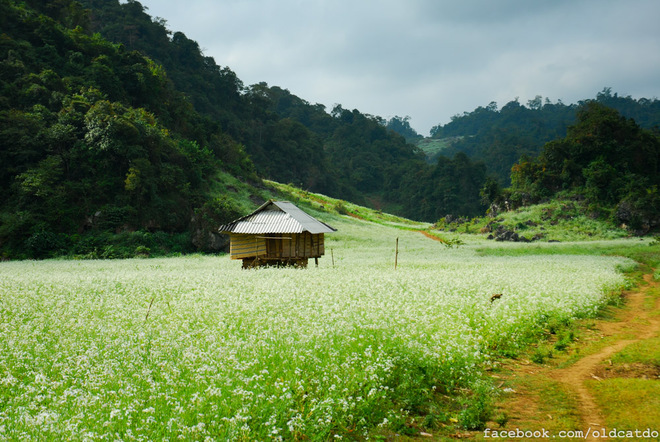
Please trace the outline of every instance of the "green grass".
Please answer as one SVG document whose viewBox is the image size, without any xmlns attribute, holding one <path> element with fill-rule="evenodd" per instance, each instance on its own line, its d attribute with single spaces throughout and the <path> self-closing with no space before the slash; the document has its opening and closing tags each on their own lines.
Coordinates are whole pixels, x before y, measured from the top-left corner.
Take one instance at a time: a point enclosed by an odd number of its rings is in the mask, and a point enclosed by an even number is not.
<svg viewBox="0 0 660 442">
<path fill-rule="evenodd" d="M 660 382 L 652 380 L 615 378 L 602 381 L 588 381 L 588 387 L 595 395 L 596 402 L 604 413 L 608 429 L 626 430 L 645 430 L 650 428 L 659 432 L 658 423 L 660 419 Z M 629 438 L 621 438 L 625 440 L 632 440 Z"/>
<path fill-rule="evenodd" d="M 414 230 L 429 229 L 430 223 L 419 222 L 395 215 L 372 209 L 342 200 L 326 196 L 321 194 L 305 191 L 290 185 L 264 180 L 264 181 L 273 191 L 274 196 L 287 199 L 297 204 L 314 216 L 323 219 L 336 219 L 337 215 L 349 216 L 353 218 L 371 222 L 385 226 L 406 230 Z"/>
<path fill-rule="evenodd" d="M 530 380 L 529 384 L 538 394 L 541 410 L 538 410 L 542 413 L 540 419 L 545 422 L 548 415 L 552 416 L 551 423 L 551 427 L 546 429 L 556 434 L 554 430 L 558 431 L 569 428 L 575 428 L 579 427 L 579 416 L 576 411 L 578 407 L 577 401 L 573 393 L 566 388 L 562 383 L 545 378 L 542 378 L 542 382 L 535 380 Z"/>
<path fill-rule="evenodd" d="M 419 141 L 417 145 L 425 154 L 428 160 L 431 161 L 439 154 L 441 154 L 443 150 L 447 149 L 452 143 L 462 137 L 449 137 L 441 139 L 431 138 L 424 138 Z"/>
<path fill-rule="evenodd" d="M 649 270 L 660 264 L 660 246 L 650 246 L 649 240 L 636 238 L 608 240 L 594 240 L 587 242 L 574 241 L 562 243 L 549 243 L 543 242 L 527 243 L 481 242 L 476 251 L 485 256 L 514 256 L 537 255 L 595 255 L 622 256 L 627 257 L 645 266 L 639 270 Z M 622 270 L 631 271 L 638 269 L 633 265 Z"/>
<path fill-rule="evenodd" d="M 606 428 L 625 431 L 651 429 L 658 431 L 657 423 L 660 422 L 660 385 L 657 379 L 647 379 L 647 375 L 652 376 L 660 370 L 660 336 L 633 343 L 611 358 L 612 365 L 606 368 L 616 375 L 623 372 L 623 377 L 617 377 L 609 378 L 599 382 L 593 381 L 588 382 L 588 386 L 604 414 Z M 622 436 L 621 440 L 631 439 Z"/>
<path fill-rule="evenodd" d="M 554 200 L 550 202 L 531 206 L 523 207 L 513 211 L 499 213 L 492 217 L 478 217 L 462 223 L 446 223 L 443 218 L 435 226 L 440 229 L 455 231 L 463 233 L 481 234 L 485 236 L 491 234 L 495 235 L 498 227 L 512 231 L 530 240 L 536 237 L 543 241 L 583 241 L 615 239 L 629 237 L 630 233 L 625 230 L 613 226 L 608 222 L 590 217 L 579 202 Z"/>
<path fill-rule="evenodd" d="M 624 364 L 639 363 L 654 366 L 660 368 L 660 337 L 655 337 L 657 338 L 648 339 L 634 343 L 628 346 L 622 351 L 618 353 L 611 359 L 613 364 Z"/>
</svg>

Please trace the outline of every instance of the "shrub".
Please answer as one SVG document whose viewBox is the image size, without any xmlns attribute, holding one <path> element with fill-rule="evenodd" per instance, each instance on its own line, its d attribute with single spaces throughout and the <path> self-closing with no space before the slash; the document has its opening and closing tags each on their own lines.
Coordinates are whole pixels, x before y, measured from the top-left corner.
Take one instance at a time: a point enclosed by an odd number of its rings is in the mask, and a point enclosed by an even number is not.
<svg viewBox="0 0 660 442">
<path fill-rule="evenodd" d="M 42 230 L 33 234 L 26 240 L 25 245 L 31 256 L 33 258 L 41 259 L 57 255 L 57 254 L 62 252 L 66 247 L 66 240 L 64 235 L 58 234 L 46 230 Z"/>
<path fill-rule="evenodd" d="M 566 330 L 561 333 L 559 340 L 554 345 L 555 350 L 560 351 L 564 351 L 568 346 L 571 343 L 575 340 L 575 335 L 573 330 Z"/>
<path fill-rule="evenodd" d="M 151 252 L 151 248 L 144 246 L 137 246 L 135 250 L 135 256 L 138 257 L 149 257 Z"/>
<path fill-rule="evenodd" d="M 350 213 L 349 212 L 345 205 L 343 201 L 339 201 L 335 204 L 334 209 L 338 214 L 344 215 L 348 215 Z"/>
<path fill-rule="evenodd" d="M 483 381 L 477 381 L 473 387 L 472 391 L 472 395 L 468 397 L 465 404 L 465 408 L 460 412 L 458 420 L 460 425 L 467 430 L 476 430 L 480 431 L 484 429 L 493 412 L 493 394 L 491 385 Z"/>
<path fill-rule="evenodd" d="M 543 364 L 547 358 L 548 359 L 549 359 L 553 357 L 553 355 L 552 350 L 548 349 L 541 348 L 537 348 L 531 357 L 532 362 L 539 364 Z"/>
<path fill-rule="evenodd" d="M 135 209 L 130 207 L 119 207 L 111 205 L 105 205 L 94 217 L 96 225 L 100 230 L 114 230 L 119 229 L 130 222 L 130 221 L 135 215 Z"/>
</svg>

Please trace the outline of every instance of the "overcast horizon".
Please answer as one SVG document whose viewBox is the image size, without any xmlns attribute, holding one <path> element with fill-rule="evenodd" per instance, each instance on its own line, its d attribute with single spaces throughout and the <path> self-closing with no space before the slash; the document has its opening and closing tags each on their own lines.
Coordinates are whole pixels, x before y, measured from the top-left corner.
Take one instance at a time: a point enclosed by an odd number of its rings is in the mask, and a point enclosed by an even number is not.
<svg viewBox="0 0 660 442">
<path fill-rule="evenodd" d="M 538 96 L 567 104 L 594 97 L 606 86 L 622 96 L 657 98 L 660 78 L 660 2 L 653 0 L 570 0 L 543 1 L 505 0 L 499 1 L 369 0 L 357 1 L 337 0 L 223 1 L 201 0 L 139 0 L 150 16 L 164 18 L 169 31 L 182 32 L 197 42 L 205 55 L 213 57 L 218 65 L 229 67 L 246 86 L 262 82 L 283 88 L 311 103 L 321 103 L 330 111 L 335 104 L 385 118 L 409 116 L 411 127 L 426 137 L 433 126 L 448 123 L 451 117 L 495 101 L 500 108 L 517 97 L 522 105 Z"/>
</svg>

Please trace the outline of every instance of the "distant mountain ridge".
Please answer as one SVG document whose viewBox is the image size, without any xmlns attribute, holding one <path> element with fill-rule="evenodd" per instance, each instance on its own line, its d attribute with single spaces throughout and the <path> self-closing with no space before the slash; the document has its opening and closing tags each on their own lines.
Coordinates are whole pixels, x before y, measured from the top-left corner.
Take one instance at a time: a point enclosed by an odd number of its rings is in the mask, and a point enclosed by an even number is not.
<svg viewBox="0 0 660 442">
<path fill-rule="evenodd" d="M 485 161 L 488 172 L 494 175 L 502 185 L 510 185 L 511 166 L 524 156 L 537 156 L 546 143 L 566 136 L 567 128 L 576 121 L 577 110 L 589 100 L 583 100 L 576 104 L 552 103 L 538 95 L 534 100 L 529 100 L 526 106 L 514 99 L 498 110 L 496 103 L 454 116 L 449 124 L 434 126 L 431 131 L 431 139 L 437 144 L 443 142 L 447 146 L 439 153 L 450 157 L 458 152 L 465 152 L 473 161 Z M 660 101 L 656 99 L 622 97 L 607 87 L 595 96 L 595 101 L 618 111 L 625 117 L 634 119 L 643 129 L 660 128 Z M 431 162 L 436 158 L 431 155 Z M 426 140 L 425 144 L 433 144 Z"/>
</svg>

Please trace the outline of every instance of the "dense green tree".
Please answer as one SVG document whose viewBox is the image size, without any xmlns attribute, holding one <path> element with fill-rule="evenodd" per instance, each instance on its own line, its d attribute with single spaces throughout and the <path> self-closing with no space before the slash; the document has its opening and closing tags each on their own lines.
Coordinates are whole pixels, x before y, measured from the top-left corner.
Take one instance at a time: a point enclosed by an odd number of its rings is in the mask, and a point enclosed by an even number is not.
<svg viewBox="0 0 660 442">
<path fill-rule="evenodd" d="M 390 184 L 390 190 L 392 197 L 400 202 L 407 213 L 412 213 L 414 219 L 437 220 L 448 215 L 459 216 L 477 216 L 483 214 L 487 207 L 480 199 L 480 191 L 484 187 L 487 175 L 485 165 L 480 162 L 472 162 L 466 154 L 458 153 L 452 159 L 441 155 L 433 167 L 425 167 L 423 161 L 419 160 L 415 167 L 405 167 L 401 169 L 395 181 Z"/>
<path fill-rule="evenodd" d="M 497 177 L 501 185 L 510 185 L 510 168 L 524 155 L 533 157 L 538 155 L 545 144 L 551 141 L 565 137 L 568 126 L 575 122 L 578 105 L 564 105 L 560 100 L 556 104 L 538 95 L 533 99 L 528 101 L 526 106 L 521 105 L 517 99 L 508 103 L 498 111 L 496 103 L 492 102 L 487 107 L 479 107 L 473 111 L 454 116 L 448 124 L 435 126 L 431 131 L 432 138 L 445 139 L 451 146 L 441 154 L 451 156 L 458 152 L 464 152 L 474 160 L 480 160 L 485 162 L 490 173 Z M 660 125 L 660 101 L 656 99 L 643 99 L 636 100 L 629 97 L 620 97 L 609 88 L 604 88 L 602 92 L 598 93 L 595 101 L 618 111 L 628 118 L 633 118 L 643 128 L 651 129 Z"/>
<path fill-rule="evenodd" d="M 218 124 L 197 113 L 182 94 L 175 89 L 162 67 L 139 53 L 108 41 L 88 31 L 89 15 L 76 1 L 39 2 L 20 3 L 8 0 L 0 0 L 3 29 L 0 45 L 0 182 L 7 191 L 0 196 L 0 248 L 21 254 L 34 250 L 34 257 L 41 257 L 50 246 L 67 244 L 58 240 L 85 230 L 122 229 L 147 229 L 175 233 L 186 232 L 195 208 L 203 205 L 208 196 L 208 179 L 221 167 L 248 178 L 254 177 L 251 163 L 242 147 L 221 131 Z"/>
<path fill-rule="evenodd" d="M 496 177 L 502 186 L 510 185 L 510 169 L 522 155 L 537 156 L 544 143 L 565 136 L 566 128 L 575 118 L 575 111 L 572 106 L 554 105 L 547 101 L 542 105 L 542 96 L 537 96 L 534 100 L 530 100 L 527 107 L 520 104 L 517 99 L 508 103 L 499 110 L 496 103 L 492 102 L 486 107 L 480 107 L 471 112 L 453 117 L 451 122 L 443 126 L 435 126 L 430 133 L 435 138 L 448 138 L 450 147 L 441 153 L 448 156 L 463 152 L 474 160 L 483 161 L 487 166 L 488 173 Z"/>
<path fill-rule="evenodd" d="M 642 128 L 632 119 L 623 117 L 619 112 L 606 106 L 599 100 L 592 100 L 584 103 L 577 111 L 577 122 L 569 128 L 565 138 L 546 143 L 537 159 L 522 158 L 512 169 L 513 200 L 532 202 L 553 196 L 560 192 L 572 194 L 586 199 L 594 211 L 609 214 L 614 221 L 626 224 L 637 230 L 646 231 L 660 224 L 660 198 L 657 190 L 660 185 L 660 139 L 657 134 Z"/>
<path fill-rule="evenodd" d="M 419 140 L 423 137 L 416 132 L 410 125 L 410 116 L 402 117 L 396 116 L 391 118 L 387 122 L 386 127 L 402 136 L 409 142 L 413 143 Z"/>
</svg>

